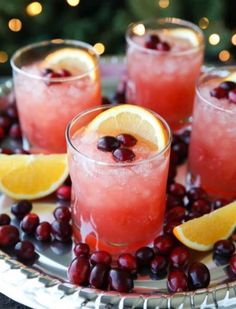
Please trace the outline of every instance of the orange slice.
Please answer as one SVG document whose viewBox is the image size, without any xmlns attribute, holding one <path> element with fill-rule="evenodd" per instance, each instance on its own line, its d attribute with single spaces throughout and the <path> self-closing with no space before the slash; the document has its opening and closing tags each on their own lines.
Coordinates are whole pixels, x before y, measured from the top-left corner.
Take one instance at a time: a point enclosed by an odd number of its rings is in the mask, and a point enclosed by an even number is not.
<svg viewBox="0 0 236 309">
<path fill-rule="evenodd" d="M 23 163 L 21 157 L 9 156 L 9 161 L 12 160 L 12 163 L 18 165 L 15 163 L 18 159 L 22 163 L 14 169 L 10 169 L 0 180 L 0 191 L 13 198 L 18 199 L 33 199 L 40 198 L 46 196 L 50 194 L 54 191 L 64 182 L 68 175 L 68 171 L 67 156 L 64 154 L 60 154 L 58 155 L 29 155 L 27 160 Z"/>
<path fill-rule="evenodd" d="M 61 69 L 65 69 L 69 71 L 74 76 L 88 73 L 93 78 L 95 78 L 95 73 L 94 69 L 96 65 L 95 58 L 86 51 L 82 49 L 74 48 L 63 48 L 51 53 L 46 57 L 42 63 L 42 65 L 44 68 L 48 67 L 56 71 L 60 71 Z"/>
<path fill-rule="evenodd" d="M 199 46 L 199 34 L 190 29 L 184 28 L 177 28 L 175 29 L 168 29 L 168 35 L 170 35 L 177 38 L 189 40 L 188 41 L 191 43 L 193 47 Z"/>
<path fill-rule="evenodd" d="M 12 155 L 0 154 L 0 179 L 2 178 L 11 171 L 20 167 L 21 166 L 25 164 L 30 160 L 31 160 L 29 155 Z"/>
<path fill-rule="evenodd" d="M 154 146 L 156 150 L 160 151 L 165 148 L 165 147 L 168 142 L 168 137 L 167 132 L 162 122 L 157 118 L 149 111 L 141 107 L 133 105 L 127 104 L 122 104 L 108 109 L 101 113 L 92 120 L 88 126 L 86 130 L 95 131 L 104 134 L 109 134 L 113 132 L 133 134 L 137 139 L 142 139 L 147 141 Z"/>
<path fill-rule="evenodd" d="M 215 242 L 221 239 L 227 239 L 231 235 L 234 230 L 236 226 L 236 201 L 228 205 L 203 216 L 186 222 L 174 228 L 173 232 L 176 237 L 179 240 L 188 247 L 200 251 L 206 251 L 212 249 Z"/>
</svg>

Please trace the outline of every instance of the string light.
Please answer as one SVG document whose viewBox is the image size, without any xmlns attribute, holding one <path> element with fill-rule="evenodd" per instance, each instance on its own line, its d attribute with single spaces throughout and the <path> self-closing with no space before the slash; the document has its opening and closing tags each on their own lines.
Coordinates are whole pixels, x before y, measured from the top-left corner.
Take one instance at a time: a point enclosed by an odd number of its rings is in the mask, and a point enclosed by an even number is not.
<svg viewBox="0 0 236 309">
<path fill-rule="evenodd" d="M 218 34 L 214 33 L 210 35 L 209 38 L 209 43 L 212 45 L 217 45 L 220 41 L 220 36 Z"/>
<path fill-rule="evenodd" d="M 33 2 L 29 4 L 28 4 L 26 8 L 26 11 L 28 15 L 33 16 L 39 15 L 42 11 L 42 7 L 41 3 L 37 2 Z"/>
<path fill-rule="evenodd" d="M 0 63 L 6 63 L 8 59 L 8 56 L 6 52 L 2 51 L 0 51 Z"/>
<path fill-rule="evenodd" d="M 159 0 L 158 4 L 160 8 L 163 8 L 164 9 L 168 7 L 169 5 L 169 0 Z"/>
<path fill-rule="evenodd" d="M 78 5 L 80 1 L 81 0 L 66 0 L 66 1 L 70 6 L 74 7 Z"/>
<path fill-rule="evenodd" d="M 133 29 L 133 33 L 137 35 L 141 35 L 140 36 L 145 34 L 145 26 L 142 24 L 138 24 L 134 26 Z"/>
<path fill-rule="evenodd" d="M 207 17 L 203 17 L 199 20 L 199 24 L 198 22 L 200 28 L 203 29 L 207 29 L 209 25 L 209 19 Z"/>
<path fill-rule="evenodd" d="M 220 61 L 225 62 L 229 60 L 231 56 L 228 50 L 223 50 L 219 53 L 218 58 L 219 56 Z"/>
<path fill-rule="evenodd" d="M 18 18 L 14 18 L 10 20 L 9 19 L 8 26 L 11 31 L 16 32 L 20 31 L 22 28 L 22 24 L 21 20 L 17 19 Z"/>
<path fill-rule="evenodd" d="M 103 54 L 105 50 L 105 48 L 104 44 L 100 43 L 96 43 L 94 46 L 94 47 L 99 55 Z"/>
<path fill-rule="evenodd" d="M 236 45 L 236 34 L 235 34 L 231 37 L 231 41 L 233 45 Z"/>
</svg>

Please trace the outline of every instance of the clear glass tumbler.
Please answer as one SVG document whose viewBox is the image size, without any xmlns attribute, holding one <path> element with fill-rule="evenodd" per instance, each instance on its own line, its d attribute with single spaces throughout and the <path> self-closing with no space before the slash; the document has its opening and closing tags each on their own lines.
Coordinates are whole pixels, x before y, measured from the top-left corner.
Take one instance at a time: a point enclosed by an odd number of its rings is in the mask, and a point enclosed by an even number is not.
<svg viewBox="0 0 236 309">
<path fill-rule="evenodd" d="M 68 122 L 76 115 L 84 109 L 101 104 L 101 95 L 100 74 L 98 64 L 98 56 L 93 47 L 88 44 L 77 41 L 56 39 L 58 40 L 47 41 L 34 44 L 19 49 L 13 56 L 11 60 L 13 71 L 14 87 L 19 117 L 24 139 L 24 147 L 35 153 L 61 153 L 66 152 L 66 143 L 64 133 Z"/>
<path fill-rule="evenodd" d="M 191 117 L 195 91 L 195 84 L 200 72 L 203 60 L 204 46 L 204 40 L 202 32 L 197 26 L 189 22 L 175 18 L 163 18 L 149 21 L 141 21 L 130 25 L 127 31 L 126 37 L 127 43 L 127 71 L 128 77 L 126 97 L 127 102 L 149 108 L 158 113 L 167 120 L 172 130 L 176 131 L 187 125 Z"/>
<path fill-rule="evenodd" d="M 223 67 L 216 68 L 205 74 L 199 79 L 196 90 L 196 98 L 194 107 L 193 118 L 192 132 L 189 153 L 189 166 L 188 183 L 193 186 L 202 186 L 212 197 L 230 199 L 236 197 L 236 162 L 235 158 L 236 146 L 236 103 L 231 101 L 228 90 L 222 98 L 218 98 L 215 88 L 224 87 L 224 83 L 231 85 L 226 81 L 235 80 L 236 71 L 236 67 Z M 236 88 L 236 84 L 232 86 Z"/>
<path fill-rule="evenodd" d="M 169 162 L 171 136 L 169 127 L 163 118 L 158 115 L 154 114 L 162 123 L 167 136 L 167 144 L 162 151 L 153 153 L 150 157 L 142 159 L 144 149 L 138 142 L 134 149 L 139 160 L 131 162 L 115 162 L 108 154 L 97 149 L 97 142 L 100 136 L 98 132 L 86 130 L 89 123 L 100 113 L 110 107 L 106 106 L 87 110 L 81 113 L 71 121 L 66 131 L 70 174 L 72 182 L 72 215 L 75 240 L 87 242 L 93 250 L 106 250 L 114 254 L 128 251 L 132 252 L 141 246 L 149 244 L 158 234 L 162 228 L 166 197 L 166 190 Z"/>
</svg>

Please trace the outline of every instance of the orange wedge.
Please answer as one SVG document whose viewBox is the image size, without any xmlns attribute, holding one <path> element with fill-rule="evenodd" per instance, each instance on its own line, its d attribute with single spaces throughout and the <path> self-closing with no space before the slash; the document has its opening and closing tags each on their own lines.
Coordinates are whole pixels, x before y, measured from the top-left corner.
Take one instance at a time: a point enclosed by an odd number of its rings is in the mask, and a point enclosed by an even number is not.
<svg viewBox="0 0 236 309">
<path fill-rule="evenodd" d="M 30 160 L 30 156 L 28 155 L 12 155 L 0 154 L 0 179 L 13 170 L 16 169 L 25 164 Z"/>
<path fill-rule="evenodd" d="M 95 78 L 95 73 L 94 68 L 96 65 L 95 58 L 86 51 L 82 49 L 76 48 L 63 48 L 51 53 L 46 57 L 42 63 L 42 65 L 45 69 L 47 67 L 52 69 L 56 71 L 58 71 L 62 69 L 67 69 L 73 76 L 84 74 L 89 73 L 91 77 Z"/>
<path fill-rule="evenodd" d="M 215 242 L 221 239 L 227 239 L 233 232 L 236 226 L 236 202 L 232 203 L 228 205 L 203 216 L 186 222 L 174 228 L 173 232 L 176 237 L 179 240 L 188 247 L 200 251 L 206 251 L 212 249 Z"/>
<path fill-rule="evenodd" d="M 34 199 L 43 197 L 48 195 L 55 191 L 60 185 L 64 182 L 68 175 L 68 170 L 67 157 L 64 153 L 59 155 L 30 155 L 21 157 L 21 155 L 15 156 L 9 156 L 8 160 L 15 164 L 15 169 L 11 169 L 0 178 L 0 191 L 13 198 L 18 199 Z M 16 161 L 19 161 L 19 164 L 17 165 Z"/>
<path fill-rule="evenodd" d="M 160 151 L 165 148 L 165 147 L 168 142 L 168 135 L 166 129 L 161 121 L 157 118 L 149 111 L 141 107 L 133 105 L 127 104 L 122 104 L 108 109 L 101 113 L 92 120 L 88 125 L 87 130 L 92 131 L 96 131 L 103 134 L 110 134 L 114 132 L 121 133 L 126 133 L 131 134 L 137 138 L 145 140 L 155 147 L 156 150 Z"/>
</svg>

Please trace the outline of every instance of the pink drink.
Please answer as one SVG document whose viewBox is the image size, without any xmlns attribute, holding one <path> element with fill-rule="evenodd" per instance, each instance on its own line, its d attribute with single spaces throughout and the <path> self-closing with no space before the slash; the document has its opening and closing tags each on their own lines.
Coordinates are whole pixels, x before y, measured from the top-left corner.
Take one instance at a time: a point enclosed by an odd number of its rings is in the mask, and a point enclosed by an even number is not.
<svg viewBox="0 0 236 309">
<path fill-rule="evenodd" d="M 230 68 L 214 69 L 209 73 L 200 78 L 197 88 L 197 93 L 193 116 L 193 123 L 189 157 L 189 168 L 190 170 L 189 181 L 192 185 L 201 186 L 213 197 L 230 198 L 236 198 L 236 162 L 235 158 L 236 146 L 236 104 L 232 102 L 227 98 L 218 99 L 210 95 L 210 91 L 220 85 L 220 83 L 232 73 L 236 71 L 236 67 L 228 67 Z"/>
<path fill-rule="evenodd" d="M 203 50 L 204 46 L 202 33 L 198 27 L 190 23 L 181 20 L 168 18 L 150 22 L 144 22 L 133 24 L 128 28 L 127 39 L 128 44 L 127 55 L 128 82 L 127 91 L 127 102 L 150 108 L 155 111 L 165 118 L 173 130 L 177 130 L 188 124 L 192 111 L 195 89 L 195 83 L 200 71 L 203 59 Z M 154 34 L 158 36 L 162 42 L 167 42 L 170 48 L 170 51 L 160 51 L 156 49 L 147 48 L 145 43 L 149 36 Z"/>
<path fill-rule="evenodd" d="M 153 151 L 147 141 L 139 140 L 132 149 L 137 157 L 132 163 L 118 163 L 114 161 L 111 153 L 101 151 L 97 149 L 97 142 L 100 136 L 97 132 L 86 132 L 86 126 L 103 108 L 91 110 L 86 114 L 81 114 L 73 120 L 67 132 L 70 175 L 72 180 L 73 194 L 72 206 L 74 230 L 76 241 L 85 241 L 95 250 L 103 249 L 115 254 L 127 251 L 134 251 L 139 247 L 150 243 L 161 230 L 165 208 L 166 185 L 167 179 L 169 162 L 170 140 L 164 150 L 160 153 Z M 169 137 L 168 128 L 164 122 L 166 131 Z M 120 132 L 112 132 L 114 137 Z"/>
<path fill-rule="evenodd" d="M 13 56 L 12 63 L 14 71 L 14 82 L 17 105 L 21 125 L 24 137 L 29 144 L 31 152 L 56 153 L 62 153 L 66 151 L 65 130 L 67 125 L 72 118 L 81 111 L 92 106 L 99 105 L 101 101 L 100 78 L 99 73 L 97 56 L 92 48 L 88 45 L 84 43 L 73 41 L 64 41 L 59 43 L 47 42 L 37 44 L 23 49 L 19 51 Z M 45 63 L 46 58 L 61 49 L 68 49 L 72 50 L 86 52 L 91 62 L 95 64 L 91 70 L 86 72 L 74 69 L 70 76 L 60 77 L 53 77 L 49 81 L 49 76 L 44 73 L 50 64 Z M 68 67 L 64 67 L 60 69 L 70 70 Z"/>
</svg>

